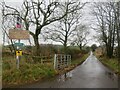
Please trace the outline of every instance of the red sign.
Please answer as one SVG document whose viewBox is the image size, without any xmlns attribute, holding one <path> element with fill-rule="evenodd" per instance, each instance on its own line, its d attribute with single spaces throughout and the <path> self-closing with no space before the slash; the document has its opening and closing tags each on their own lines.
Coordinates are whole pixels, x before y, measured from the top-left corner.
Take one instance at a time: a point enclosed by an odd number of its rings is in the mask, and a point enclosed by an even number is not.
<svg viewBox="0 0 120 90">
<path fill-rule="evenodd" d="M 16 28 L 21 28 L 21 26 L 22 25 L 18 24 L 17 23 Z"/>
</svg>

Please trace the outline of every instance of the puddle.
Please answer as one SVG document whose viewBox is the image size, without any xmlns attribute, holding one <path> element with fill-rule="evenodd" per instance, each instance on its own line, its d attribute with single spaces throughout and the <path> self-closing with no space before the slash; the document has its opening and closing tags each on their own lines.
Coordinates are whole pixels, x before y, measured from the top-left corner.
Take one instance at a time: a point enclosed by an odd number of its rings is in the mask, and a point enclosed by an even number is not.
<svg viewBox="0 0 120 90">
<path fill-rule="evenodd" d="M 72 78 L 72 71 L 66 73 L 62 75 L 59 75 L 58 77 L 58 82 L 63 81 L 64 82 Z"/>
</svg>

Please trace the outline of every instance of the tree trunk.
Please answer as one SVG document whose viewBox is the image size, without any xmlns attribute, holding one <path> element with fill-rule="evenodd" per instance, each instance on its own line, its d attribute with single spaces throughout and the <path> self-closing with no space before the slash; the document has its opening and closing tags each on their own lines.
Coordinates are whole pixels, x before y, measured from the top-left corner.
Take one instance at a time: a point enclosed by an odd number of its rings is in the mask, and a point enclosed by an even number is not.
<svg viewBox="0 0 120 90">
<path fill-rule="evenodd" d="M 117 25 L 116 23 L 117 27 L 117 35 L 118 47 L 118 58 L 120 61 L 120 8 L 119 10 L 120 6 L 120 2 L 118 2 L 117 5 L 118 8 L 117 13 Z"/>
<path fill-rule="evenodd" d="M 67 32 L 66 34 L 64 44 L 64 53 L 67 54 Z"/>
<path fill-rule="evenodd" d="M 107 47 L 107 57 L 111 58 L 113 55 L 113 51 L 111 45 L 110 44 L 112 43 L 109 43 Z"/>
<path fill-rule="evenodd" d="M 80 50 L 82 50 L 82 44 L 79 45 Z"/>
<path fill-rule="evenodd" d="M 111 58 L 113 53 L 112 53 L 110 45 L 109 44 L 111 43 L 106 43 L 106 54 L 108 58 Z"/>
<path fill-rule="evenodd" d="M 39 43 L 38 36 L 35 35 L 33 38 L 34 38 L 35 48 L 35 55 L 39 56 L 40 54 L 40 47 Z"/>
<path fill-rule="evenodd" d="M 120 34 L 119 30 L 120 24 L 118 28 L 117 26 L 117 36 L 118 48 L 117 50 L 118 54 L 118 59 L 120 59 Z"/>
<path fill-rule="evenodd" d="M 67 45 L 68 44 L 64 43 L 64 53 L 67 54 Z"/>
</svg>

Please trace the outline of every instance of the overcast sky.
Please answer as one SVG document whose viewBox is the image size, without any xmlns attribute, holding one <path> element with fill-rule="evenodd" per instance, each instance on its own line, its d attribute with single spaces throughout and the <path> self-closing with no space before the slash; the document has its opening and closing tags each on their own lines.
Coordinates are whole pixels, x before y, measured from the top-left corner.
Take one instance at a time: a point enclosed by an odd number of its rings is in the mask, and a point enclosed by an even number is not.
<svg viewBox="0 0 120 90">
<path fill-rule="evenodd" d="M 88 4 L 84 9 L 84 13 L 85 14 L 82 22 L 86 23 L 86 25 L 90 25 L 91 24 L 91 22 L 93 20 L 93 16 L 90 15 L 90 8 Z M 10 6 L 19 7 L 21 5 L 23 0 L 17 0 L 15 1 L 15 0 L 4 0 L 5 2 L 8 2 L 6 4 L 9 4 Z M 88 37 L 89 39 L 93 39 L 91 41 L 89 41 L 89 43 L 87 45 L 91 46 L 92 44 L 96 44 L 99 45 L 100 44 L 95 41 L 95 39 L 93 37 L 97 33 L 95 31 L 89 28 L 91 33 L 89 34 L 89 37 Z M 40 42 L 44 44 L 44 43 L 50 43 L 51 45 L 52 43 L 60 44 L 60 43 L 57 43 L 52 41 L 46 41 L 46 42 L 44 42 L 41 38 Z M 85 2 L 85 1 L 88 1 L 89 2 L 97 1 L 97 2 L 99 1 L 102 2 L 102 1 L 109 1 L 109 0 L 81 0 Z M 24 42 L 25 44 L 29 45 L 29 41 L 27 40 L 27 41 L 24 41 L 22 40 L 22 42 Z M 2 41 L 2 35 L 0 35 L 0 41 Z M 1 27 L 0 28 L 1 30 L 0 30 L 0 33 L 3 33 L 1 32 L 2 30 Z M 33 39 L 31 38 L 31 42 L 33 42 Z M 0 15 L 2 15 L 0 10 Z M 118 1 L 118 0 L 115 0 L 115 1 Z M 0 16 L 0 17 L 2 17 Z M 1 18 L 0 18 L 1 19 Z M 1 22 L 0 22 L 1 23 Z M 1 42 L 0 42 L 1 43 Z"/>
<path fill-rule="evenodd" d="M 2 28 L 1 28 L 2 23 L 1 23 L 2 18 L 1 18 L 2 17 L 2 13 L 0 8 L 0 45 L 2 44 Z M 1 8 L 1 7 L 0 7 Z"/>
</svg>

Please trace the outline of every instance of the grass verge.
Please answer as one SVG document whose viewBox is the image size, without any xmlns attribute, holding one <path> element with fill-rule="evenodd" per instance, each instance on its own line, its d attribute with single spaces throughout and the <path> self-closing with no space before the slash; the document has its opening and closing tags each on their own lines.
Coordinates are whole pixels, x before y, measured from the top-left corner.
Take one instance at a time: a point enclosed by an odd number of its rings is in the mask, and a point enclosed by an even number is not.
<svg viewBox="0 0 120 90">
<path fill-rule="evenodd" d="M 37 63 L 33 64 L 35 63 L 28 63 L 28 59 L 26 63 L 26 58 L 24 57 L 23 56 L 20 62 L 20 68 L 18 69 L 16 69 L 16 60 L 14 54 L 13 56 L 11 55 L 6 55 L 8 56 L 3 56 L 3 63 L 2 67 L 3 71 L 2 75 L 3 87 L 13 87 L 19 85 L 28 84 L 26 83 L 31 83 L 45 79 L 46 79 L 56 76 L 58 73 L 58 71 L 54 70 L 53 65 L 53 63 L 47 63 L 43 64 Z M 68 68 L 62 71 L 67 72 L 73 69 L 77 66 L 81 64 L 84 60 L 85 61 L 88 56 L 88 54 L 86 54 L 81 57 L 82 58 L 77 59 L 73 59 L 71 63 L 71 66 Z"/>
<path fill-rule="evenodd" d="M 80 58 L 78 58 L 74 60 L 72 60 L 71 65 L 77 66 L 84 62 L 86 60 L 89 55 L 90 54 L 85 54 Z"/>
<path fill-rule="evenodd" d="M 118 75 L 120 75 L 120 67 L 118 61 L 118 59 L 116 58 L 111 58 L 111 59 L 104 57 L 98 59 L 105 65 L 112 70 Z"/>
<path fill-rule="evenodd" d="M 20 67 L 18 70 L 16 67 L 16 60 L 14 56 L 9 55 L 7 56 L 3 56 L 2 61 L 3 59 L 2 69 L 3 73 L 2 71 L 2 81 L 3 87 L 9 87 L 18 85 L 27 84 L 25 83 L 30 83 L 41 80 L 45 78 L 49 78 L 55 76 L 56 73 L 53 67 L 53 64 L 51 63 L 42 64 L 38 63 L 30 63 L 27 61 L 26 63 L 25 57 L 22 57 L 21 61 L 20 59 Z"/>
</svg>

